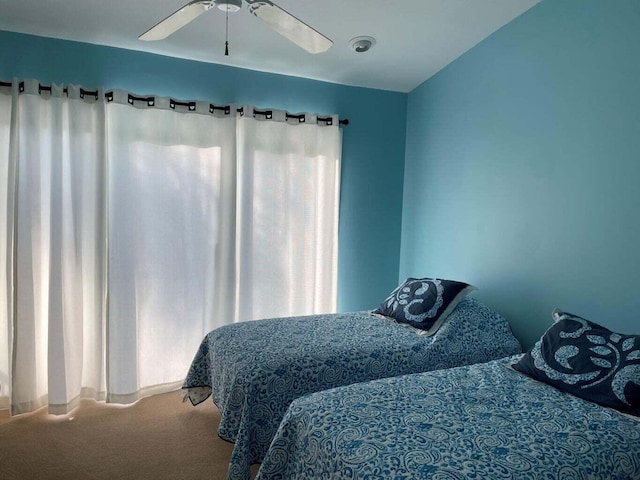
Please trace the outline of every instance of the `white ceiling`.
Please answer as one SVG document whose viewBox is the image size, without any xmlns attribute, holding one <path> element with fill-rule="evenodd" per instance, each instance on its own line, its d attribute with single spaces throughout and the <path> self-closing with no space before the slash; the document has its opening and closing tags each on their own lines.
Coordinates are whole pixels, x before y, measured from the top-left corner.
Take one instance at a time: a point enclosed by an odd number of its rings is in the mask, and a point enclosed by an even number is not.
<svg viewBox="0 0 640 480">
<path fill-rule="evenodd" d="M 165 40 L 154 42 L 142 42 L 136 38 L 156 23 L 183 6 L 189 0 L 0 0 L 0 30 L 4 30 L 150 52 L 164 55 L 356 86 L 403 92 L 409 92 L 469 49 L 541 0 L 273 0 L 276 4 L 313 27 L 334 41 L 334 45 L 325 53 L 311 55 L 275 32 L 249 13 L 245 7 L 239 12 L 229 15 L 230 56 L 224 57 L 225 13 L 214 7 Z M 375 37 L 378 43 L 367 53 L 356 53 L 348 47 L 350 38 L 367 35 Z"/>
</svg>

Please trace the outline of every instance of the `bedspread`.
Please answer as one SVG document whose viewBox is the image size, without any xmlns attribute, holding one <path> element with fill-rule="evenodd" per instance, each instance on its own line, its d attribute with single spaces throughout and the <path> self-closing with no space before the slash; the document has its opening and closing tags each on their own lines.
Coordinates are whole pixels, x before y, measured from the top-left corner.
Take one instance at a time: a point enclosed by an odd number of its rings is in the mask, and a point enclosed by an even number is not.
<svg viewBox="0 0 640 480">
<path fill-rule="evenodd" d="M 261 466 L 257 480 L 292 479 L 368 479 L 435 479 L 458 480 L 464 479 L 521 480 L 555 479 L 628 480 L 640 478 L 640 424 L 638 420 L 562 392 L 505 367 L 507 359 L 483 364 L 393 378 L 347 386 L 309 395 L 293 401 Z"/>
<path fill-rule="evenodd" d="M 357 382 L 486 361 L 521 352 L 521 348 L 504 318 L 477 300 L 468 298 L 460 303 L 440 330 L 433 337 L 425 337 L 386 318 L 368 312 L 322 315 L 252 321 L 224 326 L 209 333 L 200 345 L 183 386 L 185 395 L 194 405 L 205 400 L 210 394 L 222 414 L 218 433 L 221 438 L 235 442 L 228 473 L 228 479 L 249 479 L 250 465 L 261 461 L 291 401 L 306 394 Z"/>
</svg>

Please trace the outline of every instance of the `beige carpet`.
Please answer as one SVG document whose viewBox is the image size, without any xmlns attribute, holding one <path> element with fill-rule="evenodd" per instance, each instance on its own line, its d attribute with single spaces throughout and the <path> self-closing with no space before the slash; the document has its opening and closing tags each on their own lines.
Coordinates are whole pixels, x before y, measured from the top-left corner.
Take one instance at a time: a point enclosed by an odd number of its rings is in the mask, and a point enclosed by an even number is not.
<svg viewBox="0 0 640 480">
<path fill-rule="evenodd" d="M 210 399 L 195 407 L 188 402 L 182 404 L 180 391 L 142 399 L 132 406 L 124 407 L 86 401 L 67 417 L 56 417 L 48 415 L 45 410 L 12 418 L 0 418 L 0 478 L 7 480 L 41 479 L 46 480 L 111 480 L 224 479 L 233 445 L 220 439 L 216 434 L 220 416 L 219 412 Z M 258 469 L 254 466 L 252 477 Z"/>
</svg>

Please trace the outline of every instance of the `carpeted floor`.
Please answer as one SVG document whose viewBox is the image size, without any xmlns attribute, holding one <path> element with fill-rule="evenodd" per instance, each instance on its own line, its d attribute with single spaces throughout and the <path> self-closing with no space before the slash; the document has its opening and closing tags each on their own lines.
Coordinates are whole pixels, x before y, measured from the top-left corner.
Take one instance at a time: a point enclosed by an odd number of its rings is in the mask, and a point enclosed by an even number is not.
<svg viewBox="0 0 640 480">
<path fill-rule="evenodd" d="M 224 479 L 233 445 L 219 438 L 216 433 L 220 417 L 219 412 L 210 399 L 195 407 L 188 402 L 182 404 L 180 391 L 144 398 L 132 406 L 126 407 L 83 401 L 80 407 L 67 416 L 59 417 L 48 415 L 44 409 L 34 413 L 10 418 L 0 418 L 0 478 L 4 480 L 40 479 L 45 480 L 129 480 L 202 479 L 213 480 Z M 255 465 L 251 476 L 258 471 Z"/>
</svg>

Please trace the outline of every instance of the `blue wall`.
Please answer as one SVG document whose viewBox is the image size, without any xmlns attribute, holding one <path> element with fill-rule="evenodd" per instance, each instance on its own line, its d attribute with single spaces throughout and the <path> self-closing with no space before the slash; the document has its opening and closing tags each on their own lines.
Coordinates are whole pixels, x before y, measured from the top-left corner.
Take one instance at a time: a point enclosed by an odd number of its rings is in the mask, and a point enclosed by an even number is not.
<svg viewBox="0 0 640 480">
<path fill-rule="evenodd" d="M 640 295 L 635 290 L 640 264 L 640 3 L 636 0 L 545 0 L 475 47 L 409 94 L 400 278 L 412 275 L 433 275 L 470 281 L 480 288 L 474 295 L 495 307 L 510 320 L 516 334 L 527 347 L 550 325 L 552 308 L 558 307 L 626 333 L 640 333 Z"/>
<path fill-rule="evenodd" d="M 350 120 L 350 125 L 343 129 L 343 151 L 339 254 L 339 310 L 347 311 L 375 308 L 397 282 L 399 263 L 407 94 L 337 85 L 304 79 L 252 71 L 125 50 L 4 32 L 0 32 L 0 79 L 34 78 L 46 83 L 73 83 L 90 88 L 100 86 L 131 91 L 138 94 L 156 94 L 185 100 L 196 99 L 219 103 L 251 104 L 261 108 L 270 107 L 294 112 L 307 111 L 325 114 L 334 113 Z"/>
</svg>

